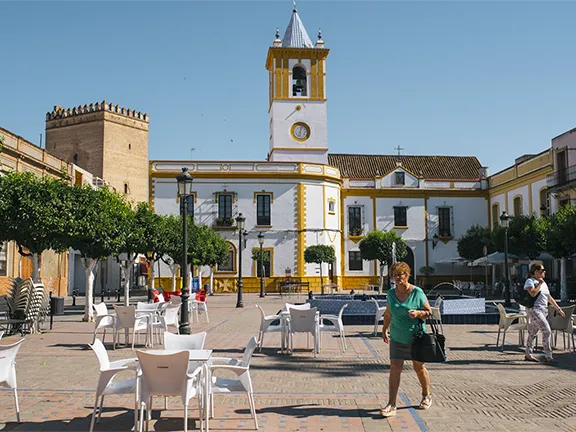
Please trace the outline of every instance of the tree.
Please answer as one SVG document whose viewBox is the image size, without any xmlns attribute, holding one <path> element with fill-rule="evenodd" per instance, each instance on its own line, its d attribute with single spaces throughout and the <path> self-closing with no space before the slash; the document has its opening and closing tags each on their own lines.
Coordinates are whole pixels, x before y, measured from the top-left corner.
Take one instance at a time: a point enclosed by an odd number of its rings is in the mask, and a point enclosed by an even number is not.
<svg viewBox="0 0 576 432">
<path fill-rule="evenodd" d="M 213 291 L 213 285 L 214 267 L 217 265 L 222 265 L 226 263 L 229 257 L 229 244 L 221 235 L 212 229 L 209 232 L 210 238 L 209 247 L 206 255 L 204 265 L 208 265 L 210 268 L 210 295 Z"/>
<path fill-rule="evenodd" d="M 521 256 L 525 255 L 534 260 L 544 249 L 545 240 L 544 233 L 539 226 L 539 219 L 533 216 L 517 216 L 510 218 L 508 232 L 508 249 L 509 253 Z M 498 225 L 493 232 L 493 243 L 496 250 L 505 251 L 505 229 Z"/>
<path fill-rule="evenodd" d="M 483 256 L 483 249 L 486 245 L 489 254 L 495 251 L 493 241 L 492 232 L 489 227 L 485 227 L 480 225 L 472 225 L 458 241 L 457 245 L 457 249 L 459 256 L 469 261 L 473 261 Z"/>
<path fill-rule="evenodd" d="M 333 246 L 323 245 L 313 245 L 306 248 L 304 252 L 304 259 L 306 263 L 315 263 L 320 265 L 320 274 L 321 294 L 324 295 L 324 289 L 322 271 L 322 263 L 333 263 L 335 260 L 335 252 Z"/>
<path fill-rule="evenodd" d="M 407 254 L 407 245 L 401 237 L 394 231 L 383 232 L 383 231 L 376 230 L 368 233 L 360 242 L 359 247 L 362 259 L 367 260 L 374 260 L 378 262 L 380 270 L 380 274 L 379 293 L 382 293 L 383 287 L 384 277 L 383 273 L 385 265 L 390 266 L 394 258 L 401 261 Z M 393 258 L 393 244 L 396 244 L 396 256 Z"/>
<path fill-rule="evenodd" d="M 540 231 L 544 235 L 546 248 L 554 257 L 560 259 L 560 287 L 561 301 L 565 303 L 568 299 L 566 275 L 566 259 L 576 253 L 576 206 L 567 205 L 562 207 L 551 217 L 546 217 L 540 218 L 537 225 Z"/>
<path fill-rule="evenodd" d="M 43 251 L 50 249 L 60 252 L 66 251 L 67 245 L 62 242 L 63 233 L 67 230 L 67 221 L 72 210 L 67 192 L 70 187 L 64 180 L 47 177 L 39 177 L 29 172 L 12 172 L 0 177 L 0 244 L 4 241 L 15 241 L 22 256 L 31 257 L 33 266 L 32 279 L 36 282 L 40 281 L 40 258 Z"/>
<path fill-rule="evenodd" d="M 133 216 L 133 212 L 124 198 L 106 187 L 95 189 L 88 185 L 75 185 L 68 190 L 72 198 L 70 202 L 73 206 L 68 215 L 67 227 L 63 235 L 63 241 L 71 248 L 80 252 L 86 275 L 86 300 L 84 314 L 84 321 L 93 321 L 92 302 L 95 276 L 93 271 L 100 259 L 104 259 L 112 255 L 118 255 L 121 248 L 125 245 L 126 231 L 131 228 L 130 220 Z"/>
</svg>

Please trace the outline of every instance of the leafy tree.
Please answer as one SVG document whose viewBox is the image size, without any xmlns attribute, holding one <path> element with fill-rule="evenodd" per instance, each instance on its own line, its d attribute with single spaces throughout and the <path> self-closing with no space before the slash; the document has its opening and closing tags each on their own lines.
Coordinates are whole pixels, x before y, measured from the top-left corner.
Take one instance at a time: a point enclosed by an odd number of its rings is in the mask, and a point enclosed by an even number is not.
<svg viewBox="0 0 576 432">
<path fill-rule="evenodd" d="M 217 265 L 221 265 L 225 264 L 229 256 L 229 244 L 221 235 L 212 229 L 209 230 L 210 242 L 209 240 L 206 256 L 204 261 L 204 265 L 208 265 L 210 268 L 210 294 L 212 294 L 213 286 L 214 267 Z"/>
<path fill-rule="evenodd" d="M 489 254 L 495 251 L 491 229 L 480 225 L 472 225 L 458 241 L 457 248 L 459 256 L 467 260 L 472 261 L 477 259 L 483 256 L 483 247 L 486 246 Z"/>
<path fill-rule="evenodd" d="M 10 172 L 0 178 L 0 243 L 4 241 L 16 241 L 20 255 L 32 258 L 33 268 L 32 277 L 34 281 L 40 281 L 40 258 L 43 251 L 50 249 L 60 252 L 66 251 L 67 246 L 62 240 L 62 235 L 67 229 L 67 219 L 70 215 L 71 207 L 67 190 L 71 187 L 62 180 L 46 177 L 39 177 L 29 172 Z"/>
<path fill-rule="evenodd" d="M 119 251 L 125 245 L 126 233 L 131 227 L 130 221 L 134 213 L 123 197 L 106 187 L 95 189 L 88 185 L 75 185 L 69 189 L 73 205 L 73 211 L 70 211 L 66 230 L 63 236 L 63 241 L 70 247 L 80 252 L 86 275 L 86 297 L 84 321 L 93 321 L 92 302 L 95 276 L 93 271 L 100 259 L 104 259 L 111 255 L 118 255 Z"/>
<path fill-rule="evenodd" d="M 576 253 L 576 206 L 561 206 L 556 213 L 551 217 L 546 217 L 540 218 L 538 227 L 544 236 L 547 249 L 554 257 L 560 259 L 560 287 L 561 301 L 565 303 L 568 299 L 566 275 L 566 259 Z"/>
<path fill-rule="evenodd" d="M 393 258 L 393 244 L 396 244 L 396 259 L 401 260 L 407 255 L 407 245 L 403 239 L 394 231 L 383 232 L 383 231 L 376 230 L 368 233 L 360 242 L 359 247 L 362 259 L 367 260 L 377 260 L 380 268 L 380 275 L 379 292 L 381 293 L 383 289 L 384 277 L 383 273 L 385 265 L 391 266 Z"/>
<path fill-rule="evenodd" d="M 544 249 L 545 240 L 543 232 L 539 226 L 539 219 L 533 216 L 519 216 L 513 217 L 509 220 L 508 237 L 508 252 L 520 256 L 527 256 L 532 260 L 536 258 Z M 505 229 L 499 225 L 493 232 L 493 243 L 496 250 L 505 251 Z"/>
<path fill-rule="evenodd" d="M 324 289 L 322 271 L 322 263 L 333 263 L 335 260 L 335 252 L 333 247 L 328 245 L 313 245 L 306 248 L 304 252 L 304 259 L 306 263 L 315 263 L 320 265 L 320 274 L 321 294 L 324 295 Z"/>
</svg>

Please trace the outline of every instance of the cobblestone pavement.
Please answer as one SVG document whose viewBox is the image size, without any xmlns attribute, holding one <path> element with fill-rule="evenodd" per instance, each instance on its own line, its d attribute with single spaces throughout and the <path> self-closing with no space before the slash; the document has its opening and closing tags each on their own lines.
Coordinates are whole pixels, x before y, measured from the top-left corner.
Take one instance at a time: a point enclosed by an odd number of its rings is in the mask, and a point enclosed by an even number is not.
<svg viewBox="0 0 576 432">
<path fill-rule="evenodd" d="M 325 335 L 320 355 L 315 359 L 303 336 L 295 340 L 296 354 L 292 356 L 280 354 L 280 335 L 266 335 L 264 351 L 254 354 L 251 366 L 260 430 L 271 431 L 530 431 L 553 431 L 576 432 L 576 355 L 559 349 L 555 354 L 558 364 L 550 365 L 524 362 L 516 333 L 509 335 L 505 352 L 495 348 L 496 326 L 474 325 L 444 326 L 449 346 L 449 363 L 429 365 L 434 404 L 428 412 L 415 409 L 420 399 L 420 390 L 416 376 L 407 365 L 401 380 L 398 417 L 383 420 L 379 415 L 379 408 L 386 403 L 389 362 L 388 351 L 380 336 L 372 336 L 372 326 L 346 326 L 348 349 L 341 355 L 336 337 Z M 67 307 L 67 314 L 56 319 L 53 330 L 37 335 L 28 336 L 18 355 L 17 367 L 22 423 L 16 424 L 12 392 L 0 390 L 0 430 L 53 431 L 87 431 L 94 400 L 94 391 L 99 373 L 96 357 L 86 344 L 91 341 L 93 324 L 82 323 L 80 311 Z M 268 314 L 276 313 L 287 299 L 269 295 L 264 300 L 248 293 L 244 309 L 235 309 L 235 295 L 209 297 L 210 322 L 193 323 L 193 331 L 208 331 L 206 346 L 220 356 L 240 356 L 244 346 L 259 328 L 260 314 L 253 304 L 260 303 Z M 246 398 L 242 395 L 217 396 L 215 418 L 209 423 L 212 431 L 254 430 Z M 133 425 L 133 399 L 111 396 L 106 400 L 101 422 L 96 427 L 97 431 L 129 431 Z M 178 398 L 173 398 L 166 412 L 158 400 L 150 427 L 157 431 L 183 430 L 183 408 Z M 123 347 L 113 351 L 107 342 L 111 359 L 133 357 L 132 349 Z M 196 410 L 191 409 L 189 429 L 199 428 Z M 18 337 L 10 337 L 2 343 L 13 341 Z"/>
</svg>

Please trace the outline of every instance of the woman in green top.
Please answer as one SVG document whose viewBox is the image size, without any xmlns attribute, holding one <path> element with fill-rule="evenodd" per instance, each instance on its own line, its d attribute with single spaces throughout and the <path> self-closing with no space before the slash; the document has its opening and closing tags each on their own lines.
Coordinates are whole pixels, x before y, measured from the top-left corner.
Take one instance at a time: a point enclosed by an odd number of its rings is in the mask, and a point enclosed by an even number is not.
<svg viewBox="0 0 576 432">
<path fill-rule="evenodd" d="M 390 273 L 395 281 L 395 288 L 389 290 L 387 296 L 387 307 L 385 312 L 382 332 L 384 342 L 390 345 L 390 359 L 391 363 L 389 381 L 389 400 L 387 405 L 381 409 L 381 414 L 385 417 L 390 417 L 396 415 L 396 402 L 404 360 L 411 360 L 411 347 L 413 336 L 418 330 L 418 320 L 430 317 L 432 313 L 429 303 L 422 289 L 413 285 L 408 282 L 411 271 L 409 265 L 403 262 L 397 262 L 391 266 Z M 422 400 L 419 406 L 420 409 L 428 409 L 432 403 L 430 392 L 430 382 L 429 373 L 423 362 L 412 360 L 414 369 L 422 387 Z"/>
</svg>

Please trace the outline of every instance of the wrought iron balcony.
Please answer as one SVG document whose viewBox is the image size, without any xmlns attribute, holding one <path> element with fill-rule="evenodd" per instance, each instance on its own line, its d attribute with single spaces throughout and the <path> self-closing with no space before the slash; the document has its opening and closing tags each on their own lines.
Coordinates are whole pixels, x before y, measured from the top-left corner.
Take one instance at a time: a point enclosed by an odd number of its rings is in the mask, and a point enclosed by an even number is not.
<svg viewBox="0 0 576 432">
<path fill-rule="evenodd" d="M 576 181 L 576 164 L 567 168 L 557 171 L 552 174 L 547 176 L 547 186 L 550 188 L 555 188 L 564 186 Z"/>
</svg>

